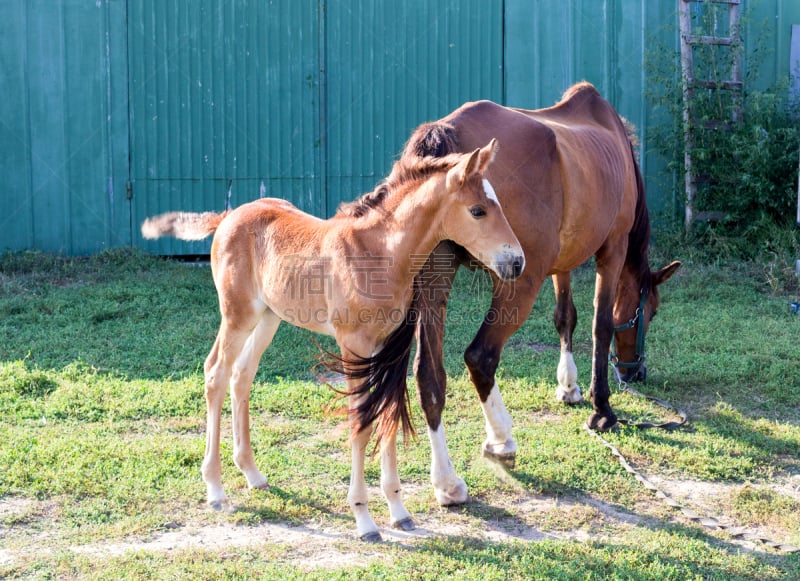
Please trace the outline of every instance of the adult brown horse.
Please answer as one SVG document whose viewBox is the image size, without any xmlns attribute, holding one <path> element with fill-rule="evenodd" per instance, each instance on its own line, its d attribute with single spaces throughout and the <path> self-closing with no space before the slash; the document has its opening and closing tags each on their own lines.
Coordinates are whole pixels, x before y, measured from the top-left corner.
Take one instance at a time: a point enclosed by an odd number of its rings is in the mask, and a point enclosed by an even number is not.
<svg viewBox="0 0 800 581">
<path fill-rule="evenodd" d="M 491 308 L 465 355 L 466 364 L 484 410 L 487 438 L 483 445 L 484 453 L 513 466 L 516 453 L 510 419 L 494 377 L 505 342 L 527 319 L 545 277 L 552 276 L 557 302 L 553 320 L 561 339 L 561 356 L 557 371 L 557 399 L 572 404 L 583 400 L 572 355 L 572 336 L 577 319 L 570 286 L 570 272 L 594 256 L 597 274 L 594 307 L 592 372 L 590 393 L 594 410 L 586 423 L 591 429 L 608 430 L 618 422 L 609 402 L 608 370 L 610 346 L 615 335 L 617 353 L 612 359 L 629 380 L 644 375 L 644 334 L 659 305 L 658 286 L 669 278 L 681 264 L 677 261 L 655 272 L 650 271 L 647 253 L 650 237 L 650 224 L 641 174 L 624 123 L 611 105 L 588 82 L 572 86 L 555 107 L 533 111 L 508 108 L 486 101 L 467 103 L 441 120 L 419 126 L 408 142 L 400 158 L 410 159 L 420 155 L 443 155 L 470 149 L 495 137 L 502 145 L 488 174 L 508 219 L 523 246 L 527 259 L 524 274 L 511 285 L 495 277 Z M 431 478 L 440 504 L 455 504 L 468 500 L 466 485 L 450 464 L 442 423 L 446 392 L 442 347 L 446 304 L 458 264 L 470 264 L 471 257 L 456 243 L 442 243 L 431 256 L 420 274 L 418 348 L 415 365 L 420 401 L 426 417 L 432 448 Z"/>
<path fill-rule="evenodd" d="M 260 359 L 282 321 L 337 338 L 350 396 L 352 448 L 351 482 L 348 497 L 361 539 L 380 540 L 378 529 L 367 508 L 367 490 L 364 475 L 365 451 L 376 419 L 381 447 L 381 486 L 389 505 L 391 525 L 408 530 L 414 526 L 401 500 L 395 445 L 398 424 L 410 429 L 406 377 L 415 326 L 409 316 L 414 293 L 413 282 L 421 263 L 442 240 L 453 240 L 480 258 L 499 279 L 514 279 L 524 268 L 524 255 L 484 175 L 494 156 L 495 140 L 470 154 L 399 161 L 386 183 L 325 221 L 304 213 L 282 199 L 264 199 L 248 203 L 227 214 L 170 213 L 146 220 L 141 229 L 147 239 L 167 235 L 194 241 L 215 233 L 211 251 L 211 266 L 222 318 L 218 335 L 205 364 L 205 394 L 207 402 L 206 450 L 202 468 L 209 504 L 220 508 L 227 499 L 222 485 L 219 447 L 221 414 L 226 388 L 230 385 L 233 422 L 233 458 L 252 488 L 268 488 L 266 479 L 256 466 L 249 431 L 249 392 Z"/>
</svg>

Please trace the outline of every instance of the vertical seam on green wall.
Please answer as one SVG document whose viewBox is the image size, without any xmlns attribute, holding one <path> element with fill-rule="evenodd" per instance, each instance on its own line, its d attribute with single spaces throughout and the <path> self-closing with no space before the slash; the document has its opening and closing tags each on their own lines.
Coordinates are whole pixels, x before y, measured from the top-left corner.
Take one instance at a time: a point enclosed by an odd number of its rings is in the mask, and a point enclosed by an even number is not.
<svg viewBox="0 0 800 581">
<path fill-rule="evenodd" d="M 506 62 L 506 0 L 501 0 L 501 40 L 500 50 L 501 48 L 501 97 L 503 106 L 507 104 L 507 85 Z"/>
<path fill-rule="evenodd" d="M 125 49 L 124 53 L 125 81 L 126 88 L 125 95 L 126 107 L 125 107 L 127 138 L 128 145 L 125 168 L 126 180 L 125 187 L 129 226 L 129 242 L 132 248 L 134 244 L 134 226 L 133 181 L 132 177 L 133 171 L 133 160 L 132 156 L 133 148 L 133 131 L 131 97 L 132 91 L 132 77 L 130 69 L 130 54 L 131 40 L 130 33 L 131 29 L 129 19 L 129 1 L 125 0 L 124 5 L 124 17 Z"/>
<path fill-rule="evenodd" d="M 33 188 L 33 169 L 32 126 L 32 116 L 30 98 L 30 85 L 29 52 L 28 50 L 30 29 L 29 22 L 29 8 L 27 2 L 23 2 L 23 15 L 25 30 L 25 37 L 23 60 L 23 83 L 25 94 L 23 101 L 27 109 L 26 122 L 26 146 L 29 150 L 27 155 L 28 167 L 27 176 L 29 200 L 29 219 L 30 237 L 28 243 L 31 246 L 35 247 L 35 206 L 33 200 L 34 193 Z"/>
<path fill-rule="evenodd" d="M 318 104 L 319 134 L 318 138 L 320 186 L 320 193 L 323 197 L 324 203 L 324 210 L 326 217 L 331 216 L 331 202 L 328 190 L 328 164 L 327 113 L 328 104 L 327 99 L 327 30 L 326 21 L 327 17 L 326 0 L 318 0 Z"/>
</svg>

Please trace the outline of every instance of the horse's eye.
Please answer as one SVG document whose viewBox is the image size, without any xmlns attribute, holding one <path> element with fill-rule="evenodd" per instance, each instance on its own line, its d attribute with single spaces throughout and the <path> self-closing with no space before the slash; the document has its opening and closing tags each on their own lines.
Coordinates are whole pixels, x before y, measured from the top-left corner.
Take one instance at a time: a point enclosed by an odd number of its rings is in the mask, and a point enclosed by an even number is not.
<svg viewBox="0 0 800 581">
<path fill-rule="evenodd" d="M 486 216 L 486 212 L 484 208 L 476 205 L 470 208 L 470 212 L 473 217 L 477 219 L 481 218 Z"/>
<path fill-rule="evenodd" d="M 649 319 L 651 322 L 656 315 L 657 313 L 657 311 L 653 310 L 650 315 Z"/>
</svg>

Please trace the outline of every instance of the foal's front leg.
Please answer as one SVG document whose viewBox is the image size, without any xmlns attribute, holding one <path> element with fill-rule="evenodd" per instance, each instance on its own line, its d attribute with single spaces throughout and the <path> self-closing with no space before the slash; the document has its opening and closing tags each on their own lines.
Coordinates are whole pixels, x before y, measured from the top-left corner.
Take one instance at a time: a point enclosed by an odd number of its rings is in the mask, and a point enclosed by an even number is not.
<svg viewBox="0 0 800 581">
<path fill-rule="evenodd" d="M 415 528 L 412 518 L 404 506 L 402 499 L 401 486 L 397 463 L 396 434 L 384 438 L 381 443 L 381 487 L 388 504 L 390 515 L 390 522 L 392 527 L 400 530 L 409 531 Z"/>
<path fill-rule="evenodd" d="M 347 500 L 356 521 L 357 533 L 360 539 L 369 542 L 380 542 L 382 538 L 377 526 L 369 512 L 368 505 L 368 492 L 365 480 L 365 472 L 366 450 L 371 434 L 371 425 L 357 432 L 354 425 L 351 429 L 351 469 L 350 482 Z M 351 397 L 351 412 L 357 405 L 355 398 Z"/>
</svg>

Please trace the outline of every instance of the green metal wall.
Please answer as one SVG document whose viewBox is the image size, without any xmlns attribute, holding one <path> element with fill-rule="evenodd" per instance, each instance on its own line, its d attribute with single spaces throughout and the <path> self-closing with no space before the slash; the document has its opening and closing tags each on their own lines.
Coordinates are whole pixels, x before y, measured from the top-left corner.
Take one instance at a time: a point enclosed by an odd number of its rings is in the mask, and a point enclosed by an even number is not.
<svg viewBox="0 0 800 581">
<path fill-rule="evenodd" d="M 348 201 L 370 189 L 389 172 L 393 161 L 414 128 L 424 121 L 441 117 L 467 100 L 485 99 L 502 100 L 503 4 L 502 0 L 439 0 L 435 2 L 399 2 L 395 0 L 370 0 L 354 1 L 337 0 L 327 2 L 325 57 L 326 83 L 326 173 L 329 215 L 340 201 Z"/>
<path fill-rule="evenodd" d="M 207 253 L 209 242 L 142 241 L 138 226 L 146 216 L 168 210 L 221 210 L 261 196 L 282 196 L 315 215 L 332 215 L 339 203 L 372 188 L 387 172 L 412 129 L 422 122 L 440 117 L 468 100 L 485 98 L 531 109 L 553 104 L 569 84 L 584 79 L 591 81 L 639 128 L 643 143 L 655 118 L 644 97 L 649 84 L 644 65 L 645 51 L 657 41 L 677 49 L 677 0 L 408 0 L 0 0 L 0 172 L 0 250 L 33 249 L 83 255 L 109 247 L 134 245 L 163 254 Z M 800 22 L 800 3 L 796 0 L 745 0 L 747 39 L 758 39 L 765 56 L 757 77 L 762 87 L 788 72 L 790 24 Z M 650 203 L 656 215 L 673 215 L 682 199 L 659 158 L 645 150 L 643 162 Z"/>
<path fill-rule="evenodd" d="M 326 208 L 321 188 L 321 156 L 319 138 L 319 17 L 317 0 L 296 0 L 277 2 L 190 0 L 166 2 L 162 0 L 129 0 L 128 5 L 128 39 L 129 47 L 132 215 L 135 226 L 151 215 L 170 210 L 224 210 L 229 199 L 233 207 L 260 196 L 284 197 L 308 212 L 324 215 Z M 208 252 L 209 242 L 188 243 L 171 240 L 143 241 L 136 227 L 133 241 L 150 251 L 171 254 Z"/>
<path fill-rule="evenodd" d="M 68 254 L 87 254 L 109 247 L 130 244 L 130 211 L 124 195 L 127 178 L 127 116 L 125 68 L 125 3 L 72 0 L 0 0 L 0 217 L 0 250 L 33 248 Z"/>
</svg>

